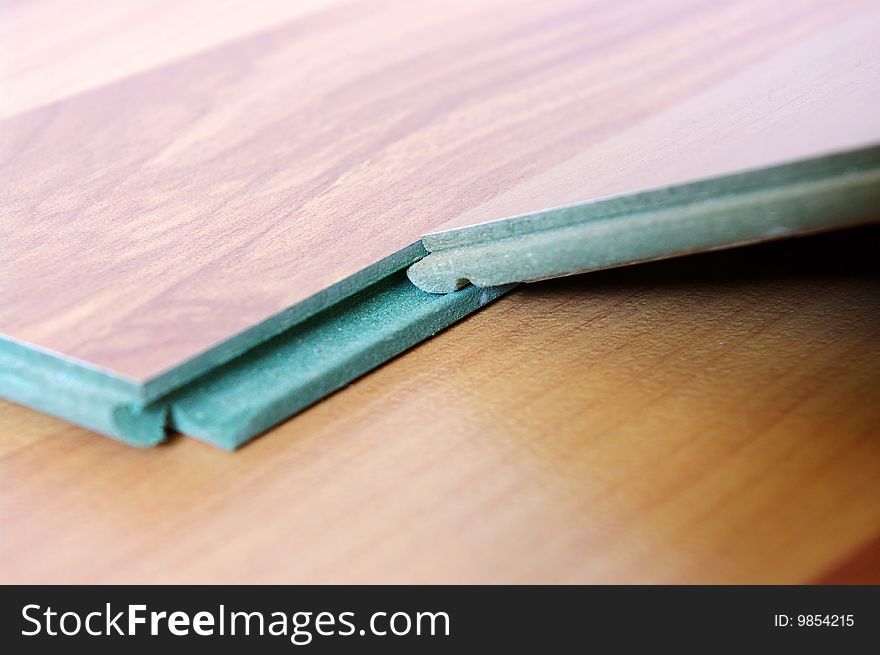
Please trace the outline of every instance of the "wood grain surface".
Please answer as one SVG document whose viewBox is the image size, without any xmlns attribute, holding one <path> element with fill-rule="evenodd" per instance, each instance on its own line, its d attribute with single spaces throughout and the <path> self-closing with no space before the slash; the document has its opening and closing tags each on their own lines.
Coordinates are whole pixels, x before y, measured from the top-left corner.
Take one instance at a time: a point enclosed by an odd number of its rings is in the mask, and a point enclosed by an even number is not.
<svg viewBox="0 0 880 655">
<path fill-rule="evenodd" d="M 880 268 L 876 262 L 879 228 L 868 228 L 525 286 L 291 420 L 233 455 L 181 437 L 158 449 L 137 450 L 21 407 L 0 404 L 0 582 L 855 582 L 876 579 L 880 514 Z"/>
<path fill-rule="evenodd" d="M 880 103 L 880 56 L 876 36 L 880 31 L 880 5 L 813 34 L 708 87 L 586 149 L 582 153 L 523 182 L 443 224 L 438 231 L 464 227 L 498 219 L 601 198 L 780 164 L 880 143 L 880 112 L 873 111 Z"/>
<path fill-rule="evenodd" d="M 716 117 L 706 125 L 737 125 L 744 144 L 761 143 L 782 124 L 815 125 L 790 116 L 826 116 L 837 100 L 860 108 L 863 96 L 844 93 L 861 73 L 871 74 L 861 41 L 877 5 L 860 0 L 618 2 L 473 2 L 279 3 L 227 2 L 217 11 L 183 3 L 91 3 L 89 12 L 49 0 L 3 6 L 9 17 L 0 76 L 0 154 L 0 225 L 0 333 L 143 384 L 417 240 L 420 235 L 464 215 L 493 216 L 479 208 L 506 193 L 535 199 L 519 187 L 535 179 L 555 203 L 547 175 L 558 180 L 562 194 L 593 148 L 618 138 L 596 157 L 605 162 L 639 158 L 648 143 L 664 152 L 664 139 L 645 140 L 645 133 L 704 118 L 719 98 L 740 99 L 727 109 L 747 109 L 742 118 Z M 767 80 L 798 79 L 818 52 L 826 54 L 817 74 L 827 82 L 805 97 L 785 85 L 758 105 L 748 103 L 754 92 L 764 99 Z M 626 168 L 604 177 L 635 182 L 641 178 Z M 849 139 L 849 130 L 813 131 L 823 147 L 822 134 Z M 849 64 L 855 56 L 864 66 L 853 73 Z"/>
</svg>

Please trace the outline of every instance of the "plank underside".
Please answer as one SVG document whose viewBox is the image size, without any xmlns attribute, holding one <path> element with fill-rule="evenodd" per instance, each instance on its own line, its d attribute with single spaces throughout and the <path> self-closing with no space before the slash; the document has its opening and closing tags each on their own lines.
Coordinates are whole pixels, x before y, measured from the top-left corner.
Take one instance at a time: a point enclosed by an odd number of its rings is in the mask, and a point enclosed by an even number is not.
<svg viewBox="0 0 880 655">
<path fill-rule="evenodd" d="M 421 235 L 555 206 L 565 197 L 578 201 L 639 190 L 656 182 L 682 183 L 707 174 L 758 167 L 877 142 L 880 118 L 867 110 L 878 91 L 878 56 L 871 39 L 880 21 L 880 8 L 863 0 L 711 3 L 683 0 L 666 3 L 514 3 L 491 0 L 455 5 L 429 1 L 413 3 L 273 3 L 256 12 L 244 1 L 229 0 L 213 21 L 202 21 L 199 8 L 157 1 L 79 12 L 56 0 L 37 0 L 3 7 L 0 121 L 0 223 L 0 327 L 9 396 L 71 416 L 80 412 L 72 397 L 46 400 L 26 378 L 41 378 L 40 363 L 54 356 L 60 390 L 85 380 L 122 394 L 144 409 L 332 308 L 422 256 Z M 112 403 L 100 409 L 102 429 L 130 420 L 113 414 Z"/>
</svg>

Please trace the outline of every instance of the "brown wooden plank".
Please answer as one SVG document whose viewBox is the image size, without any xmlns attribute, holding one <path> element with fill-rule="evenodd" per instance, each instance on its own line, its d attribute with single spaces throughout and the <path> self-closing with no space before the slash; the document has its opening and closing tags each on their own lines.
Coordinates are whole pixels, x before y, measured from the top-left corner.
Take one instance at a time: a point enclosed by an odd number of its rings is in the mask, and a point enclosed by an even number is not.
<svg viewBox="0 0 880 655">
<path fill-rule="evenodd" d="M 11 58 L 16 67 L 0 77 L 15 92 L 10 116 L 2 121 L 0 293 L 0 331 L 6 336 L 98 366 L 138 382 L 145 382 L 385 257 L 442 225 L 675 107 L 704 107 L 694 97 L 787 51 L 798 53 L 809 39 L 861 19 L 870 2 L 757 2 L 543 3 L 484 0 L 478 3 L 335 3 L 288 20 L 280 8 L 271 27 L 243 19 L 241 28 L 194 29 L 193 43 L 176 44 L 164 55 L 143 55 L 144 37 L 132 37 L 131 61 L 93 72 L 94 52 L 125 53 L 117 40 L 136 30 L 99 23 L 95 30 L 55 30 L 52 21 L 87 20 L 34 6 L 41 20 L 16 20 L 18 29 L 108 45 L 75 57 L 60 56 L 69 43 L 34 47 L 34 75 L 63 80 L 72 67 L 69 87 L 29 87 L 28 58 Z M 158 5 L 172 23 L 189 24 L 168 5 Z M 147 11 L 147 35 L 164 24 Z M 176 38 L 189 30 L 169 29 Z"/>
<path fill-rule="evenodd" d="M 150 451 L 136 450 L 21 407 L 0 403 L 0 579 L 4 582 L 811 582 L 880 533 L 880 274 L 875 257 L 880 231 L 872 228 L 606 272 L 523 287 L 232 455 L 184 438 Z"/>
</svg>

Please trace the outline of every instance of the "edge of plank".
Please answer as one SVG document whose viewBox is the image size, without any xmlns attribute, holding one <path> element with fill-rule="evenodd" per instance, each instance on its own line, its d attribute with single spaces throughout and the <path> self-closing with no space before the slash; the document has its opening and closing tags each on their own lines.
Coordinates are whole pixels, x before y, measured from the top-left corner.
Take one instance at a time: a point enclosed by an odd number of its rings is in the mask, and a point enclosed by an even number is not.
<svg viewBox="0 0 880 655">
<path fill-rule="evenodd" d="M 408 276 L 417 287 L 432 293 L 449 293 L 469 283 L 484 287 L 539 280 L 803 234 L 876 220 L 880 203 L 880 146 L 874 146 L 775 166 L 587 202 L 426 235 L 422 240 L 429 254 L 409 267 Z"/>
<path fill-rule="evenodd" d="M 0 334 L 0 362 L 5 367 L 22 373 L 24 365 L 34 375 L 44 377 L 57 374 L 69 377 L 69 381 L 111 391 L 134 404 L 146 404 L 154 401 L 268 340 L 407 266 L 427 254 L 421 242 L 417 241 L 391 255 L 231 337 L 154 377 L 142 382 L 104 368 Z M 0 383 L 0 395 L 4 395 L 2 383 Z"/>
<path fill-rule="evenodd" d="M 423 292 L 409 282 L 402 267 L 391 274 L 317 312 L 162 397 L 146 402 L 138 400 L 114 379 L 71 362 L 14 343 L 0 343 L 0 395 L 136 446 L 154 446 L 165 440 L 169 428 L 232 451 L 310 405 L 502 295 L 513 286 L 485 289 L 472 286 L 444 297 Z"/>
<path fill-rule="evenodd" d="M 167 412 L 163 406 L 146 406 L 138 401 L 137 395 L 115 378 L 72 361 L 36 350 L 10 341 L 0 341 L 0 395 L 11 400 L 138 446 L 152 446 L 164 440 Z"/>
<path fill-rule="evenodd" d="M 408 266 L 427 254 L 420 240 L 367 267 L 341 280 L 317 293 L 253 326 L 145 382 L 142 387 L 142 397 L 146 402 L 160 397 L 242 354 L 300 323 Z"/>
</svg>

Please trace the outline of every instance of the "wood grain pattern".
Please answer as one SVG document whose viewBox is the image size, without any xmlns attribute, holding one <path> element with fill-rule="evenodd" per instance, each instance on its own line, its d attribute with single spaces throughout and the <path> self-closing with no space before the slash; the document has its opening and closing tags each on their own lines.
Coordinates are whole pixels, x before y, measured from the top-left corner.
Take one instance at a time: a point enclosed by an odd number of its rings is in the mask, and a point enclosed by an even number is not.
<svg viewBox="0 0 880 655">
<path fill-rule="evenodd" d="M 0 40 L 3 62 L 0 79 L 4 92 L 0 97 L 0 119 L 102 86 L 272 27 L 279 23 L 304 16 L 330 4 L 334 0 L 260 0 L 254 3 L 235 0 L 189 0 L 183 3 L 172 0 L 128 0 L 123 3 L 100 0 L 79 0 L 74 4 L 61 0 L 28 0 L 24 2 L 6 2 L 1 9 Z"/>
<path fill-rule="evenodd" d="M 234 2 L 222 22 L 190 30 L 194 12 L 128 2 L 91 27 L 53 28 L 66 17 L 46 1 L 12 5 L 19 41 L 40 42 L 27 34 L 59 34 L 62 41 L 30 46 L 4 63 L 0 78 L 8 101 L 0 128 L 2 160 L 0 195 L 0 333 L 142 384 L 415 241 L 418 237 L 487 203 L 680 105 L 686 115 L 705 108 L 701 94 L 731 78 L 762 67 L 768 59 L 802 52 L 810 39 L 858 21 L 873 4 L 857 0 L 768 3 L 747 0 L 720 3 L 691 0 L 640 3 L 510 2 L 335 3 L 305 7 L 296 17 L 280 2 L 259 15 Z M 156 33 L 175 43 L 168 48 L 146 48 Z M 784 106 L 811 107 L 810 99 L 793 103 L 783 94 Z"/>
<path fill-rule="evenodd" d="M 447 230 L 521 214 L 654 188 L 666 187 L 738 171 L 753 170 L 880 143 L 880 115 L 872 109 L 880 103 L 880 60 L 875 37 L 880 30 L 880 7 L 826 29 L 821 30 L 741 71 L 591 147 L 563 163 L 529 179 L 444 224 L 440 229 Z"/>
<path fill-rule="evenodd" d="M 520 289 L 352 385 L 231 456 L 186 438 L 150 451 L 135 450 L 24 408 L 0 404 L 0 579 L 4 582 L 797 582 L 822 581 L 854 556 L 862 573 L 872 570 L 869 544 L 880 538 L 880 273 L 876 260 L 880 229 L 870 228 L 531 285 Z"/>
</svg>

